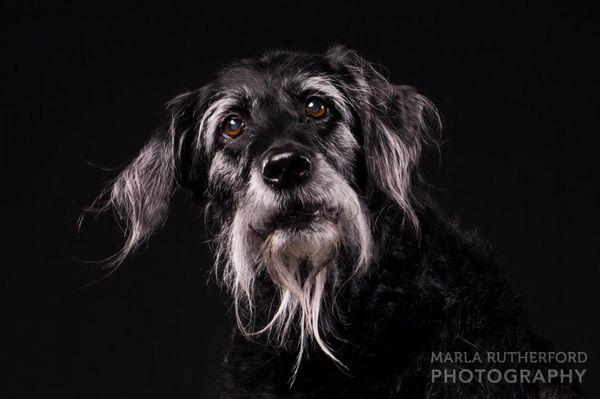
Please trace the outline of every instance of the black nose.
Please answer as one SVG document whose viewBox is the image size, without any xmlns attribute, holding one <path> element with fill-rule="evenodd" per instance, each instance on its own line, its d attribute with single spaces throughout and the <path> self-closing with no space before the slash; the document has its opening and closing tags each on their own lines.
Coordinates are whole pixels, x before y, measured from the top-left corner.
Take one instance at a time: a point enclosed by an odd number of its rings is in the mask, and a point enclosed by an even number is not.
<svg viewBox="0 0 600 399">
<path fill-rule="evenodd" d="M 263 178 L 266 182 L 278 188 L 290 188 L 299 185 L 307 180 L 310 174 L 311 163 L 308 157 L 303 153 L 292 151 L 281 151 L 272 153 L 264 160 L 262 170 Z"/>
</svg>

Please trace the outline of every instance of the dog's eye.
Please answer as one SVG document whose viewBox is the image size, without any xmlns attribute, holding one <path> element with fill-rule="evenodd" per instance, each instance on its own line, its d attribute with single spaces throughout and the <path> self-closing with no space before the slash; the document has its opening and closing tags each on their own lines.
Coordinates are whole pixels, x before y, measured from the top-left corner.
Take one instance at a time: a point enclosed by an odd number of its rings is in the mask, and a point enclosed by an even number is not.
<svg viewBox="0 0 600 399">
<path fill-rule="evenodd" d="M 320 119 L 325 116 L 327 112 L 327 108 L 323 101 L 316 97 L 310 97 L 306 103 L 305 109 L 306 115 L 312 118 L 316 119 Z"/>
<path fill-rule="evenodd" d="M 243 120 L 237 116 L 229 116 L 225 121 L 223 125 L 223 132 L 227 137 L 233 138 L 237 136 L 242 133 L 244 126 Z"/>
</svg>

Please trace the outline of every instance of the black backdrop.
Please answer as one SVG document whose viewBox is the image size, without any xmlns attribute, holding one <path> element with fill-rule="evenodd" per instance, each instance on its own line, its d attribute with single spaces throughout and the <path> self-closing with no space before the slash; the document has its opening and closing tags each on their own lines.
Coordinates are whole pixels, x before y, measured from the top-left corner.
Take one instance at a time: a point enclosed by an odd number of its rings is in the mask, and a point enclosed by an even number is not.
<svg viewBox="0 0 600 399">
<path fill-rule="evenodd" d="M 313 1 L 284 5 L 280 2 L 233 4 L 229 1 L 190 6 L 121 5 L 110 10 L 99 6 L 42 6 L 26 2 L 4 10 L 1 113 L 3 181 L 2 244 L 3 293 L 8 293 L 8 309 L 2 316 L 9 373 L 4 372 L 11 394 L 3 397 L 66 398 L 203 397 L 212 382 L 228 332 L 225 299 L 209 276 L 211 257 L 201 223 L 183 195 L 177 195 L 168 225 L 152 239 L 150 245 L 97 285 L 80 288 L 102 274 L 97 265 L 82 263 L 75 259 L 99 259 L 118 247 L 119 235 L 110 217 L 87 222 L 78 236 L 74 220 L 114 173 L 100 167 L 115 168 L 134 156 L 157 122 L 161 105 L 180 92 L 201 86 L 222 64 L 278 46 L 321 51 L 335 42 L 349 45 L 373 61 L 386 66 L 392 82 L 415 85 L 439 105 L 445 124 L 441 163 L 429 161 L 425 166 L 428 178 L 437 188 L 435 196 L 445 207 L 491 240 L 515 290 L 527 299 L 533 324 L 565 350 L 584 350 L 590 354 L 586 387 L 591 397 L 600 395 L 598 304 L 599 263 L 598 80 L 594 55 L 598 50 L 597 12 L 565 5 L 550 9 L 524 5 L 450 9 L 356 2 L 335 6 Z"/>
</svg>

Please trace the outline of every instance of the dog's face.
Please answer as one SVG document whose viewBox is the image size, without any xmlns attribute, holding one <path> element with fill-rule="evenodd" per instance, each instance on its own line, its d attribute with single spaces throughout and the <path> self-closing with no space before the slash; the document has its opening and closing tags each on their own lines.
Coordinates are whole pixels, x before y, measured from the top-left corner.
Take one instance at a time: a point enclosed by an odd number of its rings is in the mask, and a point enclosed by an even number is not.
<svg viewBox="0 0 600 399">
<path fill-rule="evenodd" d="M 168 104 L 169 126 L 158 133 L 117 179 L 111 188 L 109 203 L 127 223 L 127 240 L 123 251 L 114 259 L 119 262 L 165 220 L 172 192 L 179 185 L 189 188 L 203 198 L 206 215 L 214 229 L 217 259 L 223 280 L 232 293 L 240 329 L 246 334 L 273 333 L 280 345 L 287 345 L 292 329 L 299 345 L 298 365 L 306 344 L 313 342 L 333 359 L 337 360 L 323 338 L 333 314 L 324 310 L 323 303 L 331 298 L 341 276 L 353 276 L 368 268 L 374 249 L 371 227 L 373 213 L 371 199 L 374 194 L 383 195 L 402 210 L 407 226 L 418 230 L 411 190 L 411 177 L 428 130 L 427 121 L 438 120 L 433 105 L 409 88 L 391 85 L 364 60 L 345 48 L 335 47 L 322 56 L 293 52 L 276 52 L 227 67 L 209 84 L 198 90 L 181 95 Z M 266 274 L 276 289 L 275 305 L 265 325 L 251 327 L 260 274 Z"/>
</svg>

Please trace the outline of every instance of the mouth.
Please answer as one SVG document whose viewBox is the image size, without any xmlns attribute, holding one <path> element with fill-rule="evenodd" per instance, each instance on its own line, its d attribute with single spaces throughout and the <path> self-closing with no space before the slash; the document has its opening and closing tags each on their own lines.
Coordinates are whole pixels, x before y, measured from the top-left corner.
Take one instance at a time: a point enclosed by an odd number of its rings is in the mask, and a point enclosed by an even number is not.
<svg viewBox="0 0 600 399">
<path fill-rule="evenodd" d="M 323 204 L 292 204 L 274 216 L 265 224 L 266 230 L 270 231 L 279 230 L 288 230 L 292 232 L 309 229 L 316 224 L 325 221 L 335 221 L 339 213 L 339 209 L 327 206 Z"/>
</svg>

